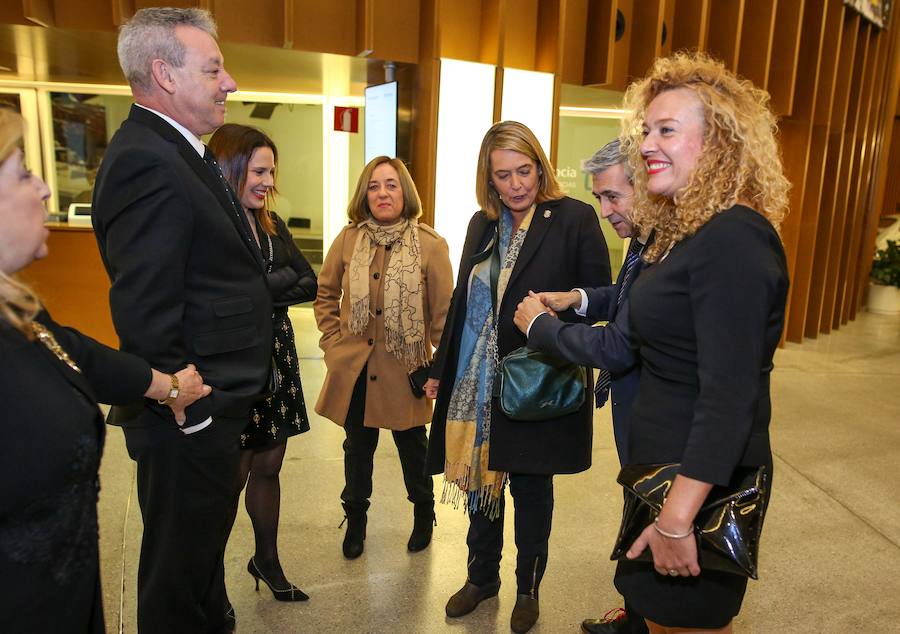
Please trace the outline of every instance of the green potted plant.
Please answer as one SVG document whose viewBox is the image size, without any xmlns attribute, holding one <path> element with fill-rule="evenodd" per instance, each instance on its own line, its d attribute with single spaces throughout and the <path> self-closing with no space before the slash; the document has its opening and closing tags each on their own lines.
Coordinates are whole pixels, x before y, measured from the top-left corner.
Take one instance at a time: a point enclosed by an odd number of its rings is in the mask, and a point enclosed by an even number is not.
<svg viewBox="0 0 900 634">
<path fill-rule="evenodd" d="M 885 248 L 876 251 L 870 275 L 871 282 L 867 305 L 869 312 L 881 314 L 900 314 L 900 245 L 892 240 L 888 240 Z"/>
</svg>

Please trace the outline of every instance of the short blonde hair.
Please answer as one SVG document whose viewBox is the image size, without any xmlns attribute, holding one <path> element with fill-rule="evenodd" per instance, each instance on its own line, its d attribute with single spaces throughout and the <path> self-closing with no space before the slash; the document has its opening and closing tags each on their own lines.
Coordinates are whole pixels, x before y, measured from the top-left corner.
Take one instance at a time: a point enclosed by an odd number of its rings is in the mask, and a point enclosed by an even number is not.
<svg viewBox="0 0 900 634">
<path fill-rule="evenodd" d="M 631 113 L 623 121 L 623 149 L 634 171 L 635 204 L 632 212 L 634 221 L 644 231 L 656 229 L 656 241 L 647 248 L 645 256 L 648 261 L 656 261 L 668 247 L 692 235 L 715 215 L 728 209 L 740 201 L 744 201 L 765 217 L 777 230 L 787 211 L 790 183 L 785 177 L 776 135 L 776 119 L 769 107 L 770 98 L 767 92 L 756 87 L 748 80 L 742 80 L 726 69 L 722 63 L 703 53 L 693 52 L 657 59 L 646 77 L 633 83 L 626 91 L 623 107 Z M 703 110 L 704 130 L 702 153 L 685 187 L 670 198 L 650 195 L 647 190 L 648 177 L 641 153 L 642 129 L 649 104 L 661 93 L 677 89 L 686 89 L 698 98 Z"/>
<path fill-rule="evenodd" d="M 347 211 L 348 218 L 354 225 L 365 221 L 371 217 L 367 199 L 368 184 L 375 169 L 382 164 L 389 164 L 397 171 L 401 188 L 404 203 L 402 217 L 406 219 L 416 219 L 422 215 L 422 205 L 415 185 L 410 174 L 402 160 L 385 156 L 378 156 L 371 160 L 364 168 L 358 180 L 355 192 L 350 201 Z"/>
<path fill-rule="evenodd" d="M 485 135 L 481 145 L 477 166 L 476 181 L 476 198 L 478 203 L 490 219 L 495 220 L 499 217 L 502 204 L 498 193 L 490 184 L 492 179 L 491 154 L 494 150 L 511 150 L 527 156 L 537 165 L 539 173 L 538 193 L 535 202 L 540 203 L 561 198 L 565 195 L 556 178 L 555 170 L 548 160 L 535 135 L 528 127 L 518 121 L 501 121 L 493 125 Z"/>
<path fill-rule="evenodd" d="M 41 308 L 38 299 L 31 289 L 4 271 L 0 270 L 0 319 L 20 331 L 30 340 L 34 337 L 31 327 L 31 323 Z M 10 159 L 19 146 L 24 134 L 24 123 L 22 117 L 10 109 L 0 107 L 0 164 Z M 0 196 L 5 196 L 6 192 L 0 191 Z M 4 228 L 0 226 L 0 232 Z"/>
</svg>

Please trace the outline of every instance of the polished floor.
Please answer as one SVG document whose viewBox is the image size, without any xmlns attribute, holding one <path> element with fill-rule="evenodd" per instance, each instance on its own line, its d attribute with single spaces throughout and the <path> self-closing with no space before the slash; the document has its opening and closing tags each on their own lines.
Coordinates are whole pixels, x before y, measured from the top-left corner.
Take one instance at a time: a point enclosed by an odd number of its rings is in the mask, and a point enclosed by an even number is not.
<svg viewBox="0 0 900 634">
<path fill-rule="evenodd" d="M 752 582 L 734 631 L 758 633 L 871 633 L 900 631 L 900 319 L 861 313 L 855 321 L 828 335 L 777 351 L 774 377 L 772 434 L 775 457 L 775 485 L 762 545 L 760 581 Z M 312 597 L 306 604 L 276 603 L 264 587 L 257 593 L 245 567 L 254 545 L 247 513 L 241 508 L 226 554 L 227 582 L 241 633 L 472 633 L 509 632 L 509 618 L 515 599 L 514 552 L 511 522 L 507 522 L 501 593 L 462 619 L 446 619 L 443 604 L 465 579 L 465 515 L 449 506 L 438 505 L 434 541 L 426 551 L 411 555 L 404 548 L 412 522 L 412 507 L 406 500 L 398 459 L 390 435 L 383 432 L 376 456 L 374 491 L 364 556 L 349 562 L 341 556 L 342 429 L 310 412 L 313 430 L 290 441 L 282 475 L 281 560 L 288 577 Z M 548 568 L 541 589 L 541 615 L 534 634 L 577 633 L 581 619 L 599 615 L 621 604 L 611 582 L 614 565 L 607 559 L 620 517 L 621 494 L 614 482 L 617 467 L 607 407 L 596 413 L 592 469 L 582 474 L 555 478 L 555 513 Z M 142 524 L 133 486 L 133 464 L 126 455 L 121 430 L 110 428 L 101 474 L 103 488 L 100 500 L 102 569 L 108 632 L 135 632 L 136 572 Z M 324 372 L 310 309 L 292 309 L 307 401 L 314 404 Z M 435 477 L 435 491 L 439 498 L 442 482 Z"/>
</svg>

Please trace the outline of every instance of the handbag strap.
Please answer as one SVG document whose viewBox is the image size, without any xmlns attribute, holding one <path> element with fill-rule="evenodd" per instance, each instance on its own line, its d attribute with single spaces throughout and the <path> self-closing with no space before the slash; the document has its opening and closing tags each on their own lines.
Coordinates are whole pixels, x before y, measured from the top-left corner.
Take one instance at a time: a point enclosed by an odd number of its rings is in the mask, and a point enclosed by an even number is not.
<svg viewBox="0 0 900 634">
<path fill-rule="evenodd" d="M 490 258 L 490 281 L 491 291 L 492 313 L 495 320 L 498 316 L 498 285 L 500 270 L 500 245 L 499 222 L 495 226 L 495 232 L 494 241 Z"/>
</svg>

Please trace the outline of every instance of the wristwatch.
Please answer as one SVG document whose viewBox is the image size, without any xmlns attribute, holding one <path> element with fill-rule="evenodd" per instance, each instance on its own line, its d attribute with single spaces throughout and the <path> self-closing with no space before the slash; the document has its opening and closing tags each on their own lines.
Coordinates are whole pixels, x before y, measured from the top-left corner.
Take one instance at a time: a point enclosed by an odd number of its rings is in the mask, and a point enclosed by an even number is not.
<svg viewBox="0 0 900 634">
<path fill-rule="evenodd" d="M 169 406 L 175 402 L 179 395 L 179 383 L 176 375 L 170 375 L 171 385 L 168 395 L 165 399 L 158 399 L 157 402 L 161 405 Z"/>
</svg>

